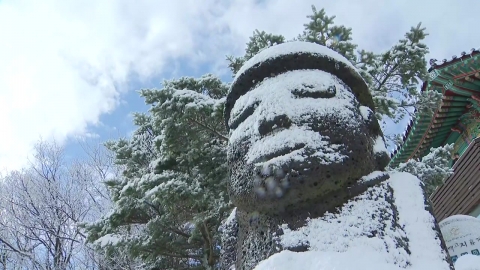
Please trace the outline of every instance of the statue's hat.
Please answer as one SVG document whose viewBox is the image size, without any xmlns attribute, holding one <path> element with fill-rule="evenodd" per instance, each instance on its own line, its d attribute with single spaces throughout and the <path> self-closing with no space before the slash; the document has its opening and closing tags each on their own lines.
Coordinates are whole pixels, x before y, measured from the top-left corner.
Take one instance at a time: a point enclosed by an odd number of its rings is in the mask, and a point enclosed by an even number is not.
<svg viewBox="0 0 480 270">
<path fill-rule="evenodd" d="M 266 78 L 273 77 L 286 72 L 298 70 L 321 70 L 334 75 L 343 81 L 353 92 L 360 104 L 368 107 L 374 111 L 374 103 L 366 83 L 357 70 L 350 61 L 338 53 L 327 47 L 313 43 L 296 41 L 284 43 L 270 47 L 260 52 L 245 63 L 237 73 L 232 83 L 228 94 L 226 100 L 224 115 L 227 127 L 231 111 L 237 99 L 255 87 L 259 83 Z"/>
</svg>

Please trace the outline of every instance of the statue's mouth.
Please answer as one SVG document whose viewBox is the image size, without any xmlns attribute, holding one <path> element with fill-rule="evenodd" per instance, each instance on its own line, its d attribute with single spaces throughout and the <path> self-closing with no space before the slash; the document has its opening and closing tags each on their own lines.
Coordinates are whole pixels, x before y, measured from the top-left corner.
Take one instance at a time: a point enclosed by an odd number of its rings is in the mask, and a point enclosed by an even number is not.
<svg viewBox="0 0 480 270">
<path fill-rule="evenodd" d="M 310 159 L 317 160 L 321 163 L 337 163 L 347 157 L 342 149 L 346 147 L 341 143 L 331 143 L 329 136 L 324 136 L 319 132 L 311 129 L 305 126 L 293 126 L 287 129 L 283 128 L 273 130 L 265 137 L 255 139 L 248 148 L 245 158 L 246 163 L 257 166 L 288 167 L 292 162 L 299 164 L 310 161 Z"/>
<path fill-rule="evenodd" d="M 268 162 L 281 157 L 286 157 L 292 154 L 297 151 L 305 148 L 305 144 L 303 143 L 299 143 L 292 147 L 287 147 L 280 150 L 275 151 L 272 153 L 260 156 L 255 159 L 252 163 L 258 165 Z"/>
</svg>

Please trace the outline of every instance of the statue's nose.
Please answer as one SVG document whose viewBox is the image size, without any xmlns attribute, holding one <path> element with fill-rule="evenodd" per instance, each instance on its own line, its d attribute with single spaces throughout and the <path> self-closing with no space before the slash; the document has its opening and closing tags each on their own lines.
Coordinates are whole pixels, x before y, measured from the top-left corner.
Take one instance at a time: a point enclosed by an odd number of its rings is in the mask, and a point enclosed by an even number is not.
<svg viewBox="0 0 480 270">
<path fill-rule="evenodd" d="M 280 115 L 275 117 L 271 120 L 265 120 L 260 123 L 259 128 L 259 132 L 261 136 L 264 136 L 269 134 L 276 130 L 288 129 L 291 125 L 292 123 L 290 119 L 289 119 L 287 115 Z"/>
</svg>

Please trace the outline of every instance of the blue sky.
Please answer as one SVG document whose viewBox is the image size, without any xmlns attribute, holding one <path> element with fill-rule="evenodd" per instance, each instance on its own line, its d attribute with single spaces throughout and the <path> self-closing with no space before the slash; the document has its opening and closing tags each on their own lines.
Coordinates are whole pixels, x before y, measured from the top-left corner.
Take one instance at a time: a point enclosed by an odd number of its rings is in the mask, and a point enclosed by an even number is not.
<svg viewBox="0 0 480 270">
<path fill-rule="evenodd" d="M 480 0 L 457 0 L 432 0 L 416 1 L 413 7 L 411 1 L 345 0 L 314 1 L 310 0 L 202 0 L 157 1 L 153 0 L 132 1 L 122 0 L 87 1 L 71 0 L 0 0 L 0 7 L 0 113 L 0 168 L 15 169 L 24 165 L 36 140 L 53 138 L 66 145 L 69 155 L 74 156 L 78 153 L 77 138 L 98 134 L 97 141 L 128 135 L 133 129 L 130 116 L 132 112 L 147 110 L 136 90 L 143 88 L 158 87 L 163 79 L 184 76 L 199 76 L 208 72 L 219 74 L 228 81 L 230 77 L 224 55 L 241 55 L 248 38 L 255 29 L 283 35 L 288 39 L 297 36 L 302 30 L 314 3 L 318 9 L 324 7 L 328 15 L 336 15 L 336 23 L 352 27 L 354 41 L 362 48 L 379 52 L 393 45 L 411 27 L 422 21 L 430 34 L 426 41 L 431 51 L 429 58 L 443 59 L 480 45 L 480 37 L 472 32 L 479 24 Z"/>
<path fill-rule="evenodd" d="M 68 158 L 75 158 L 83 156 L 85 153 L 78 141 L 84 140 L 88 143 L 101 143 L 105 141 L 129 136 L 136 128 L 132 121 L 132 112 L 147 112 L 149 108 L 145 103 L 143 99 L 138 92 L 141 89 L 161 88 L 161 83 L 163 79 L 176 78 L 183 76 L 195 77 L 199 77 L 207 73 L 212 71 L 210 65 L 203 65 L 192 67 L 187 61 L 179 61 L 178 68 L 175 72 L 167 72 L 163 77 L 157 76 L 143 80 L 139 80 L 137 76 L 133 75 L 128 85 L 128 90 L 121 96 L 119 104 L 112 112 L 103 114 L 99 118 L 99 123 L 94 125 L 87 126 L 87 132 L 77 137 L 68 138 L 65 143 L 66 154 Z M 225 70 L 220 72 L 220 78 L 226 82 L 230 82 L 232 78 L 230 72 Z M 225 68 L 228 62 L 225 59 Z"/>
</svg>

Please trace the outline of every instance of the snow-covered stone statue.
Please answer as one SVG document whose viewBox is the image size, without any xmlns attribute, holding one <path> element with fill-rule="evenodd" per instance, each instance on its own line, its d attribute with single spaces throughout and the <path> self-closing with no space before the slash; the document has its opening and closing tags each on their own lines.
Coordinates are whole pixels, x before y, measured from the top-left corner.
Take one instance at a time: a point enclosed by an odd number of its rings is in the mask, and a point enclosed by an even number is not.
<svg viewBox="0 0 480 270">
<path fill-rule="evenodd" d="M 245 63 L 234 79 L 225 106 L 225 121 L 230 130 L 228 158 L 230 168 L 229 193 L 236 208 L 224 225 L 222 264 L 223 269 L 322 269 L 385 269 L 450 269 L 451 265 L 437 225 L 428 208 L 428 204 L 418 179 L 407 173 L 390 174 L 383 172 L 389 160 L 381 130 L 373 111 L 373 101 L 366 84 L 349 61 L 337 53 L 323 46 L 304 42 L 289 42 L 266 49 Z"/>
</svg>

